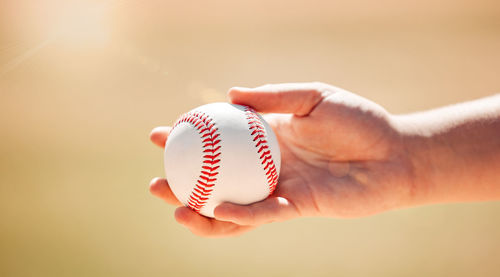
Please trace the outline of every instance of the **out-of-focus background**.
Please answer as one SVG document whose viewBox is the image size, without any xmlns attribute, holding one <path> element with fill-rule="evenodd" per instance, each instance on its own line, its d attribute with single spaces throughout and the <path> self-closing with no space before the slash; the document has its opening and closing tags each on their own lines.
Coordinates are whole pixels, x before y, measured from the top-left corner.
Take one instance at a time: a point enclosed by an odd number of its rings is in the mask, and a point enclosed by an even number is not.
<svg viewBox="0 0 500 277">
<path fill-rule="evenodd" d="M 359 219 L 301 219 L 264 226 L 240 237 L 227 239 L 207 239 L 196 237 L 173 220 L 174 208 L 149 195 L 148 184 L 152 177 L 163 175 L 162 151 L 148 142 L 148 133 L 154 126 L 171 124 L 179 114 L 201 104 L 225 99 L 225 93 L 230 86 L 258 86 L 266 83 L 320 81 L 343 87 L 381 104 L 393 113 L 406 113 L 486 96 L 500 91 L 500 2 L 496 0 L 460 1 L 396 1 L 298 1 L 294 0 L 206 1 L 117 0 L 113 1 L 9 0 L 0 3 L 0 276 L 442 276 L 500 276 L 500 203 L 452 204 L 412 208 Z"/>
</svg>

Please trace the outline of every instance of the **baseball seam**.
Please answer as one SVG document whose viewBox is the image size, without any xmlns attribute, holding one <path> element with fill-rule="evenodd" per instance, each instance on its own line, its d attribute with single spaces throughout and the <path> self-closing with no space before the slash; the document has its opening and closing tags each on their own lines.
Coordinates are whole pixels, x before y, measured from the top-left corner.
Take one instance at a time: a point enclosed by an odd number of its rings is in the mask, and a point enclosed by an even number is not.
<svg viewBox="0 0 500 277">
<path fill-rule="evenodd" d="M 269 188 L 269 196 L 273 193 L 276 188 L 278 180 L 278 175 L 274 161 L 272 157 L 271 150 L 268 144 L 265 128 L 256 112 L 251 108 L 246 105 L 244 109 L 245 111 L 246 117 L 253 140 L 257 149 L 257 152 L 260 156 L 261 163 L 265 172 Z"/>
<path fill-rule="evenodd" d="M 202 167 L 200 171 L 200 175 L 195 185 L 188 198 L 187 204 L 190 208 L 199 213 L 208 200 L 217 179 L 216 176 L 219 174 L 220 160 L 221 139 L 219 138 L 220 134 L 215 126 L 215 123 L 209 116 L 202 112 L 189 112 L 180 117 L 173 127 L 174 130 L 180 123 L 189 123 L 197 130 L 202 140 L 203 156 Z"/>
</svg>

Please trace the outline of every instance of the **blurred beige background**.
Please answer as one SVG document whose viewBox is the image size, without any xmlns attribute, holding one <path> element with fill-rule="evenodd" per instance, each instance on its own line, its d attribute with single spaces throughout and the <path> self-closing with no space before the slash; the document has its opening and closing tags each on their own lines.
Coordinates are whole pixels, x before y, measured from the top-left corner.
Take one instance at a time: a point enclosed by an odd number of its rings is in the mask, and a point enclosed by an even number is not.
<svg viewBox="0 0 500 277">
<path fill-rule="evenodd" d="M 302 219 L 264 226 L 241 237 L 215 240 L 196 237 L 174 221 L 172 207 L 149 195 L 148 184 L 152 177 L 163 175 L 162 151 L 148 142 L 148 133 L 153 126 L 171 124 L 179 114 L 201 104 L 225 99 L 225 91 L 232 86 L 255 86 L 267 83 L 321 81 L 345 88 L 379 103 L 394 113 L 405 113 L 477 98 L 500 91 L 500 2 L 495 0 L 463 1 L 400 1 L 392 0 L 370 1 L 195 1 L 125 0 L 120 1 L 6 0 L 0 2 L 0 276 L 469 276 L 500 276 L 500 203 L 455 204 L 420 207 L 351 220 L 329 219 Z"/>
</svg>

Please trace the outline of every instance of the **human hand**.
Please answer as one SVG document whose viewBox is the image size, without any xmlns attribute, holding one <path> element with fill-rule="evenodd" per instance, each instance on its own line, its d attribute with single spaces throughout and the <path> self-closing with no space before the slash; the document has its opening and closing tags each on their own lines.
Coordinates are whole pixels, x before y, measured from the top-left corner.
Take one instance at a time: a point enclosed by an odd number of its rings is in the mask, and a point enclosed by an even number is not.
<svg viewBox="0 0 500 277">
<path fill-rule="evenodd" d="M 259 112 L 268 113 L 265 118 L 276 133 L 280 145 L 282 156 L 281 174 L 277 188 L 273 195 L 260 202 L 245 206 L 226 203 L 219 205 L 214 211 L 215 219 L 211 219 L 198 214 L 187 207 L 181 206 L 175 212 L 176 220 L 187 227 L 194 233 L 201 236 L 224 236 L 240 234 L 262 224 L 305 216 L 348 217 L 361 217 L 405 206 L 411 201 L 413 190 L 413 166 L 408 154 L 404 141 L 392 122 L 392 116 L 381 107 L 373 102 L 339 88 L 320 83 L 287 84 L 267 85 L 253 89 L 243 88 L 232 88 L 228 94 L 231 102 L 250 106 Z M 151 192 L 171 204 L 181 205 L 172 193 L 165 179 L 154 178 L 150 186 Z M 170 127 L 158 127 L 151 132 L 151 140 L 156 144 L 163 147 L 168 137 Z"/>
</svg>

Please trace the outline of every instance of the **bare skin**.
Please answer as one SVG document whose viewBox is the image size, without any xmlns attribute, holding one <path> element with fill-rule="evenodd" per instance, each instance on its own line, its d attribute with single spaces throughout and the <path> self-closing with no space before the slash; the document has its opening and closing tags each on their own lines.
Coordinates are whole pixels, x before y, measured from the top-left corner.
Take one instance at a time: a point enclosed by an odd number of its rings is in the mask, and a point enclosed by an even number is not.
<svg viewBox="0 0 500 277">
<path fill-rule="evenodd" d="M 289 84 L 267 85 L 253 89 L 243 88 L 232 88 L 227 95 L 232 103 L 249 105 L 260 112 L 267 113 L 266 119 L 277 134 L 282 154 L 282 163 L 280 179 L 275 193 L 264 201 L 244 206 L 227 203 L 219 205 L 215 210 L 215 219 L 209 219 L 181 205 L 172 193 L 166 180 L 158 177 L 151 181 L 150 193 L 178 207 L 175 213 L 176 220 L 197 235 L 211 237 L 238 235 L 266 223 L 307 216 L 330 217 L 360 217 L 406 207 L 431 203 L 496 200 L 500 198 L 500 96 L 414 115 L 392 115 L 375 103 L 339 88 L 320 83 Z M 171 127 L 158 127 L 153 130 L 150 136 L 153 143 L 163 148 Z M 468 112 L 457 112 L 462 108 Z"/>
</svg>

